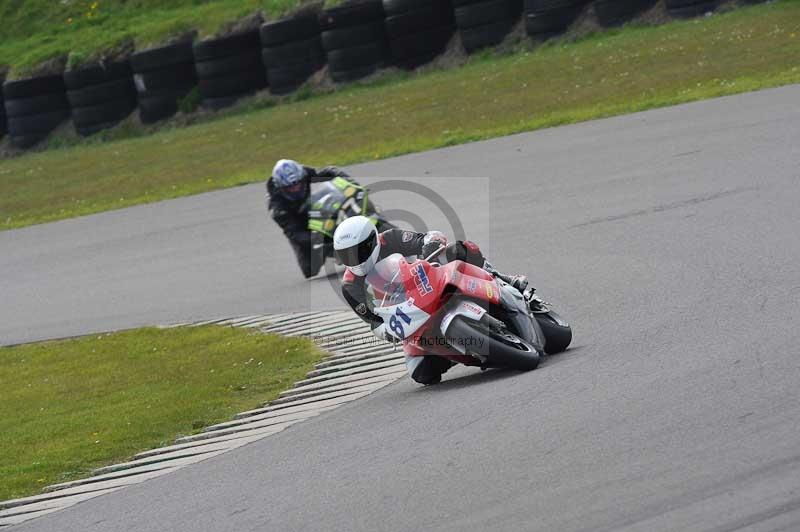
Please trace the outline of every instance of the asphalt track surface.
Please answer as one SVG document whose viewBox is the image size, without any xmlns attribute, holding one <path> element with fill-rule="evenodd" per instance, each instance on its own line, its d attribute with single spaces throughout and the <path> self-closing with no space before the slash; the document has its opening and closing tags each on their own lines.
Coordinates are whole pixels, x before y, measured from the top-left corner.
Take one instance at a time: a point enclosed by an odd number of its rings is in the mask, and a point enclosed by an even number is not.
<svg viewBox="0 0 800 532">
<path fill-rule="evenodd" d="M 493 221 L 476 225 L 498 268 L 525 272 L 574 325 L 575 340 L 569 352 L 548 359 L 533 373 L 453 369 L 440 386 L 423 388 L 405 379 L 368 397 L 220 457 L 21 525 L 18 530 L 67 531 L 459 530 L 660 531 L 672 530 L 777 532 L 800 529 L 800 236 L 800 87 L 793 86 L 434 151 L 352 168 L 354 174 L 376 176 L 488 176 L 488 191 L 474 193 L 481 180 L 450 180 L 448 199 L 464 220 L 472 220 L 469 205 Z M 264 219 L 260 186 L 241 188 L 0 234 L 2 293 L 2 338 L 8 342 L 155 322 L 305 307 L 311 301 L 333 306 L 337 301 L 325 281 L 302 282 L 277 231 Z M 385 208 L 398 207 L 389 192 L 379 201 Z"/>
</svg>

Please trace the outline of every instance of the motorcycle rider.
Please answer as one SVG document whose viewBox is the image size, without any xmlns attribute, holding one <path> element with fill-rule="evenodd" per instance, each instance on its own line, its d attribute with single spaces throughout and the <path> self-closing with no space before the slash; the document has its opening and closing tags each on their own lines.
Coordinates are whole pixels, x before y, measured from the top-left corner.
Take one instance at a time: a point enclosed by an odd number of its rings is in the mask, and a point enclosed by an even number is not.
<svg viewBox="0 0 800 532">
<path fill-rule="evenodd" d="M 308 207 L 306 200 L 310 193 L 310 184 L 327 181 L 337 177 L 349 178 L 348 174 L 334 166 L 328 166 L 318 170 L 312 167 L 305 166 L 293 160 L 283 159 L 276 162 L 271 175 L 266 181 L 267 205 L 273 219 L 279 225 L 290 242 L 304 276 L 309 278 L 317 274 L 322 264 L 318 253 L 313 253 L 314 235 L 308 228 Z"/>
<path fill-rule="evenodd" d="M 506 276 L 494 269 L 485 259 L 478 245 L 468 240 L 448 243 L 445 235 L 437 230 L 423 233 L 398 229 L 392 229 L 379 233 L 370 219 L 362 216 L 354 216 L 342 222 L 334 233 L 334 253 L 336 258 L 347 267 L 342 280 L 342 291 L 344 298 L 360 318 L 369 324 L 374 335 L 381 339 L 392 341 L 392 337 L 386 332 L 386 326 L 381 317 L 371 311 L 367 303 L 368 298 L 366 276 L 371 272 L 377 262 L 394 253 L 410 256 L 428 257 L 439 249 L 445 248 L 430 260 L 443 264 L 455 260 L 461 260 L 481 268 L 510 284 L 523 293 L 528 283 L 526 276 Z M 441 382 L 441 376 L 454 364 L 442 356 L 430 355 L 413 357 L 406 354 L 406 365 L 411 378 L 421 384 L 429 385 Z"/>
</svg>

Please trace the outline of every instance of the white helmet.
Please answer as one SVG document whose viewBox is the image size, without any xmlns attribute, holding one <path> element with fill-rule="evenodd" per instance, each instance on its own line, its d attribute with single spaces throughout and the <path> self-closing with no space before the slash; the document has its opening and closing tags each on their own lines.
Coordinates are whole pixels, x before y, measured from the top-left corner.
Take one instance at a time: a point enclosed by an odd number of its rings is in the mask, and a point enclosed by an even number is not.
<svg viewBox="0 0 800 532">
<path fill-rule="evenodd" d="M 334 253 L 336 258 L 358 276 L 366 276 L 374 266 L 380 253 L 380 241 L 376 227 L 372 220 L 363 216 L 354 216 L 345 220 L 338 226 L 333 235 Z"/>
</svg>

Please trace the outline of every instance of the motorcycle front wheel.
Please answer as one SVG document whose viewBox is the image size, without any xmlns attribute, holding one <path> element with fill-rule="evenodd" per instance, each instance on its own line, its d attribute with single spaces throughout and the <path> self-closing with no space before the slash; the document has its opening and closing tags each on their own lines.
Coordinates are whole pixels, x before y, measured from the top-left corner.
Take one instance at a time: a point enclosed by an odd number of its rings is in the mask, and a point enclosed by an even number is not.
<svg viewBox="0 0 800 532">
<path fill-rule="evenodd" d="M 487 359 L 487 366 L 498 367 L 506 367 L 523 371 L 529 371 L 537 368 L 540 361 L 540 354 L 533 346 L 504 328 L 498 328 L 482 321 L 468 320 L 461 316 L 456 316 L 448 328 L 447 339 L 451 346 L 464 346 L 468 353 L 475 354 Z"/>
<path fill-rule="evenodd" d="M 544 349 L 547 354 L 555 354 L 565 351 L 570 344 L 572 339 L 572 333 L 570 325 L 563 320 L 558 314 L 551 310 L 545 313 L 535 313 L 533 314 L 540 327 L 545 338 L 545 345 Z"/>
</svg>

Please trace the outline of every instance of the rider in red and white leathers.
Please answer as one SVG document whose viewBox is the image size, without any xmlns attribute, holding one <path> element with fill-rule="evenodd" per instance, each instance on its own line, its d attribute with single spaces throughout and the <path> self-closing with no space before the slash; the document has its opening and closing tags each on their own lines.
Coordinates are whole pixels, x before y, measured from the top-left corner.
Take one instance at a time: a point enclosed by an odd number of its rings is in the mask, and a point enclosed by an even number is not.
<svg viewBox="0 0 800 532">
<path fill-rule="evenodd" d="M 366 277 L 378 261 L 394 253 L 399 253 L 407 257 L 427 257 L 443 248 L 433 259 L 442 264 L 455 260 L 461 260 L 484 269 L 508 282 L 522 292 L 528 284 L 524 276 L 505 276 L 496 271 L 485 259 L 478 245 L 470 241 L 457 241 L 449 243 L 443 233 L 436 231 L 425 233 L 393 229 L 378 233 L 373 223 L 368 218 L 357 216 L 345 220 L 337 229 L 334 235 L 334 252 L 339 261 L 348 267 L 343 276 L 342 292 L 345 299 L 358 316 L 368 323 L 377 337 L 389 340 L 382 318 L 369 309 Z M 452 366 L 451 362 L 443 357 L 432 355 L 421 356 L 405 356 L 409 373 L 414 380 L 422 384 L 434 384 L 440 382 L 442 374 Z"/>
</svg>

